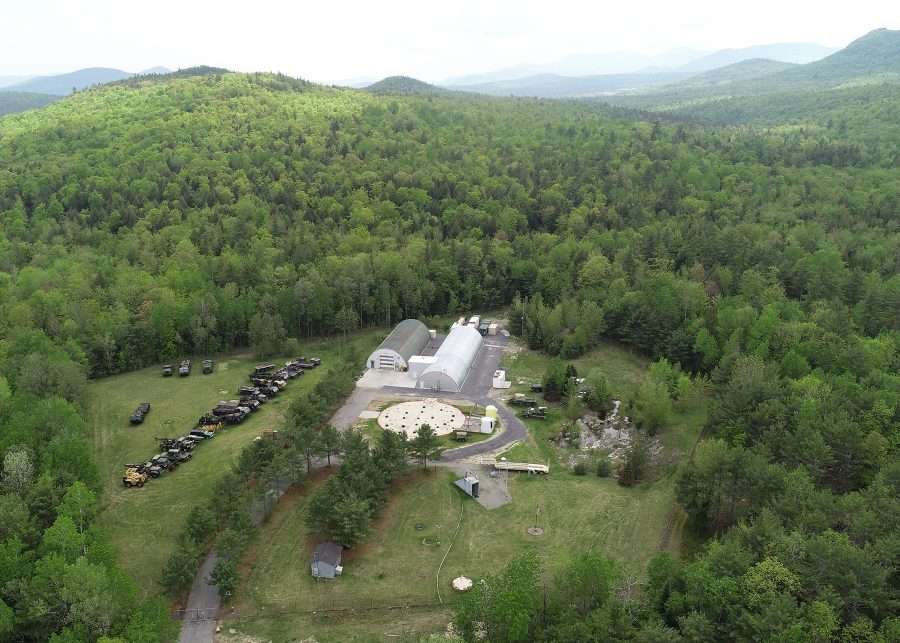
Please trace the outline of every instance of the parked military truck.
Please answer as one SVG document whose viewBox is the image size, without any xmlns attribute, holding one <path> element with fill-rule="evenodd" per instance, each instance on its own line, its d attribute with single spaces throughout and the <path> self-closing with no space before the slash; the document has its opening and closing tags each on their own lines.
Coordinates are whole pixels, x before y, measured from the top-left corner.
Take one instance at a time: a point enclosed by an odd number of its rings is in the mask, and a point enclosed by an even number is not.
<svg viewBox="0 0 900 643">
<path fill-rule="evenodd" d="M 511 398 L 507 401 L 512 405 L 521 406 L 525 406 L 530 407 L 536 405 L 536 399 L 523 394 L 517 393 Z"/>
<path fill-rule="evenodd" d="M 180 363 L 179 370 L 179 376 L 183 377 L 190 376 L 192 364 L 190 359 L 185 359 Z"/>
<path fill-rule="evenodd" d="M 213 373 L 214 369 L 214 361 L 211 359 L 204 359 L 202 365 L 202 374 L 209 374 Z"/>
<path fill-rule="evenodd" d="M 523 414 L 525 418 L 538 419 L 546 419 L 547 406 L 540 406 L 538 407 L 531 407 L 526 410 Z"/>
<path fill-rule="evenodd" d="M 128 488 L 135 487 L 143 487 L 148 478 L 148 474 L 144 469 L 144 464 L 126 464 L 122 480 L 124 486 Z"/>
<path fill-rule="evenodd" d="M 149 412 L 151 408 L 150 402 L 141 402 L 136 409 L 129 419 L 131 424 L 135 425 L 143 423 L 146 416 Z"/>
</svg>

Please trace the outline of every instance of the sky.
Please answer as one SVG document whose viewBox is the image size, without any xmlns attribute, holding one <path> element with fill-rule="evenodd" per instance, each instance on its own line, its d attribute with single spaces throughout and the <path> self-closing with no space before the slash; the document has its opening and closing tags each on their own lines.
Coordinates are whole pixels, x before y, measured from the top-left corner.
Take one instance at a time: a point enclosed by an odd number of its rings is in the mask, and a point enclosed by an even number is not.
<svg viewBox="0 0 900 643">
<path fill-rule="evenodd" d="M 878 26 L 900 30 L 900 3 L 896 0 L 859 0 L 831 3 L 820 0 L 757 0 L 732 4 L 721 0 L 636 0 L 609 2 L 598 0 L 455 0 L 447 3 L 424 0 L 242 0 L 153 0 L 3 0 L 0 15 L 0 75 L 35 75 L 60 73 L 90 66 L 114 67 L 134 72 L 159 65 L 174 69 L 203 64 L 241 71 L 278 71 L 312 80 L 328 82 L 402 74 L 436 82 L 452 77 L 529 63 L 549 63 L 570 55 L 625 51 L 653 55 L 678 47 L 705 51 L 778 42 L 813 42 L 838 48 Z"/>
</svg>

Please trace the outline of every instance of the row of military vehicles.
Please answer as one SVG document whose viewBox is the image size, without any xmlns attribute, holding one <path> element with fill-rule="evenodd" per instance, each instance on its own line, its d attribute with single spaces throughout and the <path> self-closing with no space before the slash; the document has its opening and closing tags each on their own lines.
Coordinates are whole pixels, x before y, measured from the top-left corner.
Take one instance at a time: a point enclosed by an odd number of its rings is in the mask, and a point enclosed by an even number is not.
<svg viewBox="0 0 900 643">
<path fill-rule="evenodd" d="M 177 370 L 180 377 L 186 377 L 191 374 L 192 362 L 190 359 L 185 359 L 180 362 Z M 212 374 L 215 368 L 215 362 L 211 359 L 204 359 L 202 363 L 202 374 Z M 174 368 L 172 364 L 165 364 L 162 368 L 162 375 L 165 377 L 170 377 L 174 375 Z"/>
<path fill-rule="evenodd" d="M 317 368 L 321 363 L 321 359 L 301 357 L 290 361 L 278 369 L 275 364 L 258 365 L 249 375 L 250 385 L 239 386 L 237 399 L 221 401 L 209 412 L 200 417 L 195 428 L 185 435 L 177 438 L 157 438 L 161 451 L 145 462 L 126 464 L 122 481 L 125 487 L 142 487 L 150 478 L 159 478 L 163 473 L 172 471 L 192 458 L 194 448 L 204 441 L 213 438 L 217 432 L 227 426 L 238 424 L 285 388 L 289 380 L 303 375 L 305 371 Z"/>
</svg>

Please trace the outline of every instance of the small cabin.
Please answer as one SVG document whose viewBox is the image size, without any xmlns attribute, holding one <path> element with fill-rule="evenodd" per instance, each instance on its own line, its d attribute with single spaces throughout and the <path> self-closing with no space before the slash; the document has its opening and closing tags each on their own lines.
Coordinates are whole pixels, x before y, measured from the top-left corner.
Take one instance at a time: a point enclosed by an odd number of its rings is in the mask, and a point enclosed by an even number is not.
<svg viewBox="0 0 900 643">
<path fill-rule="evenodd" d="M 343 546 L 330 541 L 318 544 L 314 551 L 311 562 L 311 573 L 314 578 L 334 578 L 342 574 L 342 567 L 341 563 Z"/>
</svg>

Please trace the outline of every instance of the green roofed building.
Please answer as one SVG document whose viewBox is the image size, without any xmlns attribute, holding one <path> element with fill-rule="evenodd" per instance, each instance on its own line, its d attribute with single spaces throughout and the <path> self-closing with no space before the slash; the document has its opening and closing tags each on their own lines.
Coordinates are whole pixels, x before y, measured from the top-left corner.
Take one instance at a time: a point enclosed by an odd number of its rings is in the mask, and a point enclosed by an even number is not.
<svg viewBox="0 0 900 643">
<path fill-rule="evenodd" d="M 421 354 L 424 348 L 429 344 L 431 336 L 427 327 L 416 319 L 406 319 L 398 324 L 375 351 L 368 357 L 367 368 L 403 371 L 408 369 L 409 359 L 414 355 Z"/>
</svg>

